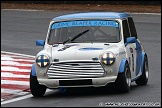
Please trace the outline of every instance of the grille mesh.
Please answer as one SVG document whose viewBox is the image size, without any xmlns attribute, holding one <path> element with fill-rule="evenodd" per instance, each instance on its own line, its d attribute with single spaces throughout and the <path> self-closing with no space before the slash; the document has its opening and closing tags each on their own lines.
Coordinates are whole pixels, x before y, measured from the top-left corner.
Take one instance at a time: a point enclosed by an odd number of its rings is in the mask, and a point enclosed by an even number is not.
<svg viewBox="0 0 162 108">
<path fill-rule="evenodd" d="M 93 61 L 76 61 L 74 62 L 67 62 L 53 63 L 51 64 L 47 72 L 48 77 L 51 78 L 62 78 L 60 79 L 65 78 L 85 78 L 96 77 L 100 77 L 104 75 L 104 70 L 101 64 L 99 63 L 101 62 L 95 61 L 97 62 Z"/>
</svg>

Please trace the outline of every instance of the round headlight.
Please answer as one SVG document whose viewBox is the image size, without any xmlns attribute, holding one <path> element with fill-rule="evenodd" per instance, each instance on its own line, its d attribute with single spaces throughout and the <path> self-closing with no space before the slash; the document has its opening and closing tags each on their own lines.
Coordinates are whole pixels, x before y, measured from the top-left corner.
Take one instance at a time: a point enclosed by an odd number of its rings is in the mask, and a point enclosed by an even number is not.
<svg viewBox="0 0 162 108">
<path fill-rule="evenodd" d="M 115 61 L 115 55 L 111 52 L 107 52 L 103 54 L 102 53 L 101 59 L 102 63 L 106 65 L 112 65 Z"/>
<path fill-rule="evenodd" d="M 36 64 L 40 67 L 44 67 L 48 66 L 49 62 L 49 57 L 46 55 L 39 55 L 36 60 Z"/>
</svg>

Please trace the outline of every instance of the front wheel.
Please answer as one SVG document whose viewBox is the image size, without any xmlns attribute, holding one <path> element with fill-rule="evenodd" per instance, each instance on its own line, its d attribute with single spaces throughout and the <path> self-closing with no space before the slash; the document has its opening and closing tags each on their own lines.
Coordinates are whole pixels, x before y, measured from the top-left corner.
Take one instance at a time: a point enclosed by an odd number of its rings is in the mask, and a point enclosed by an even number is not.
<svg viewBox="0 0 162 108">
<path fill-rule="evenodd" d="M 147 57 L 145 55 L 144 59 L 144 63 L 143 68 L 142 75 L 136 80 L 135 81 L 137 85 L 146 85 L 148 81 L 149 74 L 148 61 Z"/>
<path fill-rule="evenodd" d="M 131 74 L 130 69 L 128 63 L 125 64 L 124 72 L 118 74 L 117 78 L 115 82 L 115 86 L 117 90 L 118 91 L 124 93 L 125 93 L 130 91 L 131 79 Z"/>
<path fill-rule="evenodd" d="M 46 90 L 46 86 L 42 85 L 39 84 L 37 80 L 37 77 L 36 76 L 32 76 L 30 72 L 30 90 L 32 95 L 36 97 L 40 97 L 44 95 Z"/>
</svg>

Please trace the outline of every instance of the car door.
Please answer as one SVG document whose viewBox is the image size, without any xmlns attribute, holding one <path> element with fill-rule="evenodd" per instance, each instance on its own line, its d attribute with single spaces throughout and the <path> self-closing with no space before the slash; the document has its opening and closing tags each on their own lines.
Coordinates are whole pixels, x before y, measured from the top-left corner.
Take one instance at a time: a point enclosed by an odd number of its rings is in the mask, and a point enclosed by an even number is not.
<svg viewBox="0 0 162 108">
<path fill-rule="evenodd" d="M 135 47 L 136 55 L 136 63 L 135 61 L 136 65 L 136 76 L 142 74 L 140 73 L 141 71 L 140 72 L 141 67 L 142 53 L 142 48 L 140 42 L 138 40 L 137 34 L 134 22 L 132 18 L 130 16 L 128 19 L 129 27 L 131 35 L 132 36 L 136 37 L 136 39 L 137 39 L 135 43 L 136 43 L 136 49 Z"/>
<path fill-rule="evenodd" d="M 132 36 L 136 37 L 136 42 L 135 40 L 136 46 L 135 50 L 136 52 L 136 61 L 135 59 L 136 63 L 135 61 L 136 67 L 136 71 L 135 69 L 136 76 L 140 75 L 141 73 L 141 69 L 140 71 L 141 67 L 141 64 L 142 60 L 141 62 L 142 58 L 142 48 L 140 42 L 138 40 L 137 34 L 134 22 L 132 18 L 130 16 L 128 19 L 129 27 L 131 35 Z"/>
<path fill-rule="evenodd" d="M 136 53 L 137 55 L 136 47 L 136 43 L 130 43 L 126 45 L 126 50 L 128 58 L 129 68 L 130 66 L 131 76 L 132 78 L 136 77 L 136 55 L 137 57 Z M 123 31 L 124 39 L 124 43 L 126 43 L 126 39 L 130 37 L 131 37 L 131 32 L 129 26 L 128 21 L 129 20 L 125 19 L 122 21 L 123 25 Z"/>
</svg>

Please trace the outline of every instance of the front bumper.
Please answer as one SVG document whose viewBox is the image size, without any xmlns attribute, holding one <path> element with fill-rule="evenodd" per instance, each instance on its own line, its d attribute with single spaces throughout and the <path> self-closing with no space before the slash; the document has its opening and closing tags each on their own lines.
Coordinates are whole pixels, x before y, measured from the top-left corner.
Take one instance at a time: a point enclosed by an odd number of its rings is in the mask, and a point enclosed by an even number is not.
<svg viewBox="0 0 162 108">
<path fill-rule="evenodd" d="M 110 66 L 106 66 L 102 65 L 99 61 L 69 61 L 71 62 L 67 62 L 51 63 L 51 65 L 49 67 L 43 70 L 42 69 L 42 68 L 37 67 L 37 77 L 39 84 L 47 86 L 49 88 L 69 87 L 86 87 L 91 86 L 95 87 L 99 86 L 103 86 L 107 85 L 107 83 L 115 82 L 116 79 L 118 74 L 118 65 L 114 63 L 114 64 Z"/>
</svg>

